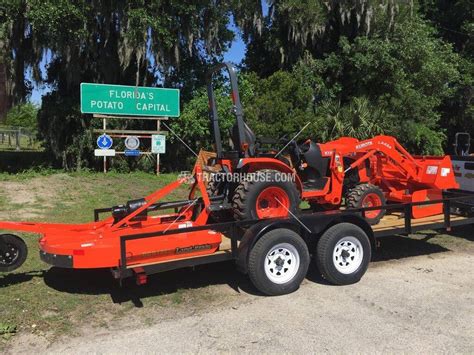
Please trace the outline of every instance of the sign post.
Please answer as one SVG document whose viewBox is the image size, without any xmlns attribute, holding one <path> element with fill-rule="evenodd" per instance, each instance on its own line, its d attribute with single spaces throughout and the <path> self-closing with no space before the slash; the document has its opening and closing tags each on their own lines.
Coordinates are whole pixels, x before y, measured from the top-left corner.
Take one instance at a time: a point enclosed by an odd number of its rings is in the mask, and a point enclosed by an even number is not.
<svg viewBox="0 0 474 355">
<path fill-rule="evenodd" d="M 107 171 L 107 157 L 105 156 L 103 156 L 103 172 L 106 173 Z M 104 117 L 103 121 L 103 125 L 104 133 L 105 135 L 106 125 L 106 120 Z"/>
<path fill-rule="evenodd" d="M 160 155 L 161 154 L 157 153 L 156 158 L 156 174 L 159 175 L 160 173 Z M 160 131 L 161 120 L 157 120 L 157 131 Z M 153 138 L 152 140 L 152 152 L 153 150 Z"/>
<path fill-rule="evenodd" d="M 143 87 L 87 83 L 81 83 L 81 112 L 93 114 L 94 118 L 102 118 L 103 122 L 102 129 L 95 129 L 94 132 L 102 134 L 102 139 L 96 143 L 100 149 L 96 149 L 95 156 L 103 156 L 103 171 L 107 173 L 107 156 L 121 155 L 138 157 L 156 154 L 156 174 L 160 173 L 160 154 L 165 154 L 165 136 L 167 132 L 162 132 L 160 122 L 171 117 L 180 117 L 180 93 L 178 89 Z M 135 119 L 149 119 L 156 120 L 156 131 L 119 130 L 106 128 L 108 118 Z M 113 143 L 111 137 L 126 138 L 126 151 L 120 152 L 110 149 Z M 139 151 L 138 146 L 142 138 L 152 139 L 151 152 Z M 162 146 L 162 151 L 154 146 L 154 142 Z"/>
</svg>

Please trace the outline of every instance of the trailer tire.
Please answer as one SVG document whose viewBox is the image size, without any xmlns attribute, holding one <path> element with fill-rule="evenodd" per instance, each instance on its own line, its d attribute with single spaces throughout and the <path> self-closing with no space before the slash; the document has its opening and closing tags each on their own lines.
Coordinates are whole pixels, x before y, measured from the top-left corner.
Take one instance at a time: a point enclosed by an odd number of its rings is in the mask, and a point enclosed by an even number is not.
<svg viewBox="0 0 474 355">
<path fill-rule="evenodd" d="M 27 247 L 24 241 L 19 237 L 15 235 L 11 234 L 2 234 L 0 237 L 4 246 L 6 246 L 7 250 L 3 250 L 0 245 L 0 272 L 9 272 L 14 270 L 20 267 L 25 261 L 27 257 L 28 252 Z"/>
<path fill-rule="evenodd" d="M 248 220 L 280 217 L 285 218 L 298 210 L 300 201 L 298 190 L 293 182 L 282 178 L 285 173 L 279 171 L 268 169 L 264 169 L 248 175 L 248 180 L 240 183 L 235 190 L 232 199 L 232 203 L 234 218 L 238 220 Z M 269 174 L 269 179 L 258 179 L 258 174 Z"/>
<path fill-rule="evenodd" d="M 248 273 L 251 280 L 255 287 L 264 294 L 273 296 L 291 293 L 297 290 L 305 277 L 310 263 L 310 258 L 307 246 L 305 242 L 297 233 L 292 230 L 283 228 L 279 228 L 270 231 L 263 235 L 255 244 L 250 251 L 248 262 Z"/>
<path fill-rule="evenodd" d="M 346 285 L 358 282 L 365 273 L 368 267 L 371 257 L 371 245 L 367 234 L 359 227 L 350 223 L 339 223 L 326 230 L 320 238 L 317 244 L 316 257 L 316 263 L 319 270 L 323 277 L 332 284 L 339 285 Z"/>
<path fill-rule="evenodd" d="M 368 184 L 363 184 L 357 185 L 349 190 L 346 195 L 346 204 L 348 208 L 358 208 L 378 206 L 383 206 L 386 202 L 385 197 L 382 190 L 378 187 L 374 185 L 366 183 Z M 383 216 L 385 215 L 386 210 L 381 208 L 380 210 L 368 211 L 365 214 L 365 218 L 368 223 L 372 225 L 378 224 Z"/>
</svg>

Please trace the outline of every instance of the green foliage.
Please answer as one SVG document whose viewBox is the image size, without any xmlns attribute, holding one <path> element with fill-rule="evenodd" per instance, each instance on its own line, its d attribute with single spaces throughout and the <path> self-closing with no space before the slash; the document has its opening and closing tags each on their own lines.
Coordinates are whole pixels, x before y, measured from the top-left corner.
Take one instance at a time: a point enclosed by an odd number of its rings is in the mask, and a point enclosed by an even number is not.
<svg viewBox="0 0 474 355">
<path fill-rule="evenodd" d="M 287 134 L 295 134 L 307 123 L 312 121 L 314 117 L 311 88 L 298 78 L 292 72 L 278 71 L 269 77 L 258 81 L 254 78 L 255 94 L 247 104 L 245 112 L 250 125 L 256 133 L 262 136 L 277 138 Z"/>
<path fill-rule="evenodd" d="M 367 139 L 376 135 L 383 134 L 389 134 L 392 128 L 389 123 L 389 117 L 380 107 L 374 107 L 366 97 L 354 97 L 348 105 L 341 106 L 341 103 L 329 100 L 323 102 L 318 110 L 317 132 L 315 132 L 315 136 L 323 142 L 345 136 L 361 139 Z"/>
<path fill-rule="evenodd" d="M 11 126 L 25 128 L 33 130 L 37 130 L 37 117 L 38 109 L 35 105 L 30 103 L 20 104 L 10 109 L 6 117 L 5 124 Z"/>
<path fill-rule="evenodd" d="M 25 102 L 33 86 L 25 74 L 31 69 L 35 83 L 48 83 L 54 90 L 44 98 L 38 117 L 38 130 L 53 161 L 67 168 L 93 167 L 97 160 L 92 155 L 95 138 L 91 131 L 101 123 L 79 113 L 79 83 L 84 81 L 136 85 L 177 87 L 181 89 L 182 117 L 168 122 L 173 130 L 195 151 L 201 148 L 213 149 L 208 117 L 208 101 L 205 87 L 205 72 L 220 60 L 238 31 L 248 46 L 239 81 L 245 117 L 257 135 L 277 137 L 294 134 L 308 122 L 312 123 L 302 135 L 322 141 L 345 135 L 363 138 L 382 133 L 395 135 L 413 153 L 441 154 L 447 148 L 456 131 L 474 132 L 474 81 L 472 0 L 420 0 L 416 1 L 368 0 L 347 1 L 331 0 L 284 0 L 267 2 L 268 14 L 262 11 L 263 1 L 162 1 L 139 0 L 115 2 L 48 0 L 5 0 L 0 3 L 0 61 L 6 70 L 7 94 L 14 104 Z M 174 135 L 170 134 L 167 154 L 161 158 L 165 170 L 190 168 L 195 158 Z M 228 142 L 228 131 L 233 125 L 228 87 L 221 78 L 215 83 L 223 142 Z M 108 128 L 153 129 L 152 122 L 111 121 Z M 116 162 L 115 170 L 128 171 L 140 165 L 135 161 Z M 45 53 L 49 59 L 46 74 L 39 68 Z M 237 32 L 230 25 L 232 18 L 239 28 Z M 151 163 L 142 161 L 146 169 L 151 169 Z"/>
<path fill-rule="evenodd" d="M 322 94 L 321 101 L 328 99 L 336 99 L 336 106 L 325 103 L 321 112 L 325 116 L 333 117 L 335 127 L 327 137 L 334 136 L 334 131 L 346 135 L 358 136 L 357 132 L 339 127 L 350 125 L 354 120 L 347 117 L 356 114 L 357 121 L 363 118 L 356 112 L 360 109 L 366 111 L 365 117 L 370 117 L 371 134 L 383 131 L 394 135 L 410 149 L 417 153 L 442 154 L 445 136 L 439 126 L 441 116 L 440 109 L 443 103 L 454 95 L 461 80 L 459 57 L 449 45 L 435 38 L 432 28 L 420 19 L 414 18 L 395 29 L 389 40 L 376 36 L 371 38 L 362 36 L 351 42 L 343 37 L 339 42 L 337 50 L 319 61 L 308 57 L 298 64 L 308 76 L 324 78 L 324 84 L 314 91 Z M 342 120 L 346 124 L 336 125 L 337 120 Z M 364 131 L 368 128 L 362 125 L 360 130 Z M 342 111 L 337 107 L 342 104 Z"/>
</svg>

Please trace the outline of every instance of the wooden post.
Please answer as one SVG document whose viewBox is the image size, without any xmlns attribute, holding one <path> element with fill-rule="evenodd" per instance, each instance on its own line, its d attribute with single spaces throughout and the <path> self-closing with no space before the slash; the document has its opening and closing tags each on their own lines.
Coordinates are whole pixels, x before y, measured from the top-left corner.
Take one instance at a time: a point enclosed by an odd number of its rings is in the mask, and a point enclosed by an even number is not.
<svg viewBox="0 0 474 355">
<path fill-rule="evenodd" d="M 16 146 L 15 150 L 18 151 L 20 151 L 21 150 L 20 145 L 20 133 L 21 129 L 20 128 L 15 132 L 16 140 Z"/>
</svg>

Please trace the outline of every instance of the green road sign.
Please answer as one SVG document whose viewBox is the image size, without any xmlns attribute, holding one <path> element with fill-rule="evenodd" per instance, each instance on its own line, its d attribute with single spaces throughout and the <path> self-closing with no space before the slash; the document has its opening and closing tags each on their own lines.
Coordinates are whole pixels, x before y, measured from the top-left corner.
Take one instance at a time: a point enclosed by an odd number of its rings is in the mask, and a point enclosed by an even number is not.
<svg viewBox="0 0 474 355">
<path fill-rule="evenodd" d="M 114 85 L 85 83 L 81 83 L 81 113 L 87 113 L 121 115 L 146 116 L 160 116 L 179 117 L 180 113 L 179 102 L 179 89 L 171 89 Z"/>
</svg>

